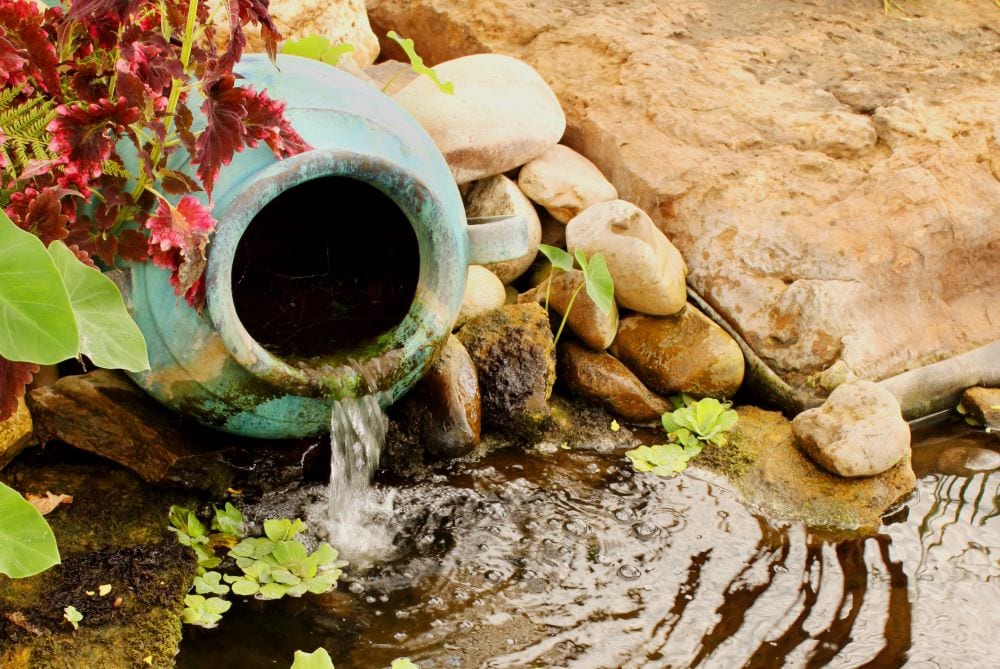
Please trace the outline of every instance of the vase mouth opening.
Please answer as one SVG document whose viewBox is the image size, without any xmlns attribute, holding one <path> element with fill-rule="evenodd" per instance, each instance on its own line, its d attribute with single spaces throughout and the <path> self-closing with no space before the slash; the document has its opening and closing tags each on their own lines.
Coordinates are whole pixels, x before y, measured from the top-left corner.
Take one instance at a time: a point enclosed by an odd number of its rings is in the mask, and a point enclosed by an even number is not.
<svg viewBox="0 0 1000 669">
<path fill-rule="evenodd" d="M 428 256 L 440 252 L 438 236 L 423 230 L 422 221 L 441 213 L 436 199 L 416 177 L 383 159 L 329 150 L 313 151 L 283 160 L 249 181 L 220 216 L 206 271 L 209 315 L 234 360 L 268 383 L 293 394 L 334 399 L 384 391 L 396 398 L 400 381 L 413 375 L 413 365 L 428 363 L 429 353 L 423 353 L 439 328 L 437 315 L 423 287 L 435 272 Z"/>
</svg>

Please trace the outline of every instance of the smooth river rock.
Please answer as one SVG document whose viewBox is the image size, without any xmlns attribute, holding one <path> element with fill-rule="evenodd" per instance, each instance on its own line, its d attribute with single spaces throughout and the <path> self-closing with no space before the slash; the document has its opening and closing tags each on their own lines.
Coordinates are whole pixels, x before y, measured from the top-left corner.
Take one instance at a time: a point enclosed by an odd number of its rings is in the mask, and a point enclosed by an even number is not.
<svg viewBox="0 0 1000 669">
<path fill-rule="evenodd" d="M 553 339 L 548 316 L 542 307 L 533 303 L 506 306 L 470 320 L 457 335 L 468 351 L 477 370 L 482 401 L 482 425 L 509 435 L 530 438 L 546 425 L 550 416 L 548 403 L 555 379 L 555 361 L 552 346 Z"/>
<path fill-rule="evenodd" d="M 484 267 L 476 265 L 469 265 L 466 283 L 461 307 L 454 326 L 455 330 L 469 320 L 498 308 L 506 303 L 506 292 L 503 284 L 497 276 Z"/>
<path fill-rule="evenodd" d="M 633 204 L 620 200 L 593 204 L 569 221 L 566 231 L 567 248 L 572 255 L 581 250 L 588 258 L 600 252 L 605 258 L 614 283 L 616 300 L 622 306 L 642 313 L 665 316 L 675 314 L 683 308 L 687 297 L 685 280 L 686 266 L 679 252 L 653 223 L 647 214 Z"/>
<path fill-rule="evenodd" d="M 619 322 L 617 306 L 613 303 L 609 314 L 605 315 L 582 287 L 585 281 L 582 271 L 574 269 L 568 272 L 557 271 L 551 281 L 551 290 L 548 279 L 518 297 L 520 303 L 533 302 L 544 305 L 548 293 L 549 307 L 557 315 L 553 319 L 553 324 L 556 328 L 567 311 L 566 327 L 584 343 L 594 351 L 603 351 L 611 345 L 617 333 Z M 579 289 L 574 301 L 572 295 Z"/>
<path fill-rule="evenodd" d="M 476 369 L 467 351 L 457 337 L 449 335 L 439 357 L 418 383 L 393 409 L 393 416 L 402 427 L 400 432 L 410 436 L 408 447 L 413 449 L 423 447 L 433 458 L 458 458 L 471 451 L 479 444 L 481 428 L 481 401 Z"/>
<path fill-rule="evenodd" d="M 663 413 L 672 409 L 668 402 L 653 393 L 621 362 L 607 353 L 593 351 L 571 340 L 559 342 L 557 376 L 558 380 L 572 392 L 588 399 L 600 402 L 612 413 L 630 422 L 645 423 L 658 421 Z"/>
<path fill-rule="evenodd" d="M 992 430 L 1000 431 L 1000 388 L 973 387 L 968 389 L 964 392 L 960 401 L 960 409 L 979 424 Z"/>
<path fill-rule="evenodd" d="M 372 25 L 394 27 L 424 44 L 430 63 L 476 52 L 503 52 L 530 62 L 550 84 L 566 110 L 568 125 L 563 142 L 595 163 L 626 199 L 645 209 L 685 257 L 690 269 L 689 284 L 710 302 L 782 379 L 796 387 L 840 359 L 861 378 L 880 380 L 1000 340 L 1000 143 L 997 122 L 996 32 L 998 9 L 993 3 L 928 0 L 907 20 L 884 15 L 880 3 L 766 3 L 751 11 L 735 11 L 731 0 L 703 0 L 674 2 L 583 0 L 368 0 Z"/>
<path fill-rule="evenodd" d="M 734 395 L 742 383 L 744 374 L 744 359 L 738 344 L 721 328 L 692 306 L 688 306 L 677 315 L 668 317 L 656 317 L 637 314 L 625 317 L 621 321 L 618 334 L 609 352 L 619 359 L 651 389 L 661 394 L 685 393 L 700 397 L 714 397 L 720 399 Z"/>
<path fill-rule="evenodd" d="M 504 262 L 486 265 L 505 285 L 522 275 L 530 266 L 535 259 L 542 236 L 542 230 L 538 214 L 530 201 L 512 180 L 502 175 L 496 175 L 473 183 L 465 196 L 467 218 L 501 216 L 521 216 L 528 222 L 529 251 L 520 258 Z"/>
<path fill-rule="evenodd" d="M 618 199 L 618 192 L 593 163 L 575 151 L 563 145 L 556 145 L 537 158 L 524 165 L 518 174 L 518 186 L 531 200 L 541 205 L 558 221 L 565 223 L 592 204 Z"/>
<path fill-rule="evenodd" d="M 505 172 L 536 158 L 558 142 L 565 129 L 565 117 L 557 99 L 547 84 L 532 67 L 514 58 L 491 54 L 476 54 L 442 63 L 435 68 L 440 79 L 454 83 L 454 95 L 443 92 L 426 76 L 416 78 L 395 95 L 395 99 L 416 118 L 432 137 L 451 168 L 459 185 Z"/>
<path fill-rule="evenodd" d="M 894 396 L 876 383 L 861 380 L 839 385 L 822 406 L 802 412 L 793 421 L 793 431 L 798 442 L 805 452 L 827 470 L 845 477 L 862 477 L 878 475 L 900 462 L 910 452 L 910 429 L 902 417 L 899 405 Z"/>
</svg>

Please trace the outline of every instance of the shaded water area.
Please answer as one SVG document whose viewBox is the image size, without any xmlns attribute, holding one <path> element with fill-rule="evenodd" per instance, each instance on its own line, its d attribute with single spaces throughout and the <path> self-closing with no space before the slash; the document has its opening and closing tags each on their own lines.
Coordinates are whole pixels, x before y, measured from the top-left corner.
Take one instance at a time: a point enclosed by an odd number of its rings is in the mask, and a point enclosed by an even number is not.
<svg viewBox="0 0 1000 669">
<path fill-rule="evenodd" d="M 473 462 L 454 463 L 405 482 L 381 472 L 378 487 L 392 507 L 393 548 L 368 566 L 352 564 L 336 592 L 312 599 L 236 605 L 217 631 L 189 630 L 178 661 L 180 667 L 287 667 L 294 650 L 326 646 L 339 669 L 387 667 L 391 659 L 405 654 L 424 667 L 820 667 L 993 667 L 1000 647 L 1000 441 L 951 422 L 914 433 L 914 466 L 919 480 L 917 495 L 872 537 L 823 535 L 796 523 L 770 523 L 747 510 L 727 489 L 693 471 L 670 480 L 631 472 L 621 453 L 555 449 L 546 453 L 507 449 Z M 326 488 L 315 486 L 281 493 L 270 502 L 279 512 L 325 515 Z M 350 559 L 353 547 L 340 546 Z"/>
</svg>

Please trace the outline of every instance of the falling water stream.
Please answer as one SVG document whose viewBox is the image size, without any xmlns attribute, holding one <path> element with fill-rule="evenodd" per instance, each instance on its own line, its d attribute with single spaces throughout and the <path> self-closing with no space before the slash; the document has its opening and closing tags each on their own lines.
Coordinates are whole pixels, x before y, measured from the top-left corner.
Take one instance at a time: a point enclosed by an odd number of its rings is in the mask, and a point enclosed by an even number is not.
<svg viewBox="0 0 1000 669">
<path fill-rule="evenodd" d="M 596 669 L 688 667 L 996 667 L 1000 644 L 1000 440 L 952 423 L 915 433 L 913 450 L 918 494 L 872 536 L 831 536 L 796 523 L 769 522 L 744 506 L 729 490 L 692 472 L 670 479 L 633 473 L 620 453 L 577 449 L 548 452 L 506 449 L 472 462 L 456 462 L 404 481 L 379 473 L 369 516 L 358 517 L 343 502 L 334 502 L 332 534 L 352 563 L 335 593 L 309 599 L 238 603 L 218 630 L 189 632 L 177 662 L 182 669 L 287 667 L 294 650 L 327 647 L 338 669 L 378 669 L 406 654 L 423 668 L 563 668 Z M 371 403 L 362 402 L 334 420 L 345 479 L 329 491 L 343 501 L 367 475 L 360 459 L 374 465 L 372 446 L 358 426 L 385 430 Z M 281 493 L 284 502 L 315 519 L 327 513 L 326 489 L 307 485 Z M 354 553 L 373 554 L 366 533 L 374 521 L 385 534 L 389 548 L 368 566 L 355 562 Z M 392 489 L 393 500 L 378 497 Z"/>
</svg>

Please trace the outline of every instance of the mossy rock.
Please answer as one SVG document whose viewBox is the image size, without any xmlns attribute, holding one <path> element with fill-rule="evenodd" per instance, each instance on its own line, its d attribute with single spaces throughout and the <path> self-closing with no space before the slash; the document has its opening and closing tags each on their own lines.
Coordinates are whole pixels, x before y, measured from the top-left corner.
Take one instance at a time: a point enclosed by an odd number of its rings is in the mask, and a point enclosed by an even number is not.
<svg viewBox="0 0 1000 669">
<path fill-rule="evenodd" d="M 791 423 L 782 414 L 751 407 L 740 407 L 738 411 L 739 419 L 724 447 L 708 445 L 692 465 L 723 476 L 746 503 L 773 520 L 800 520 L 813 528 L 840 531 L 874 531 L 879 525 L 882 517 L 907 498 L 915 488 L 916 480 L 908 454 L 900 463 L 878 476 L 862 478 L 844 478 L 828 472 L 813 463 L 797 445 L 791 430 Z"/>
<path fill-rule="evenodd" d="M 6 669 L 77 669 L 83 666 L 109 669 L 141 667 L 173 667 L 180 640 L 183 599 L 196 572 L 194 554 L 180 546 L 165 526 L 169 505 L 191 503 L 183 494 L 149 487 L 128 471 L 104 463 L 15 463 L 2 473 L 4 481 L 21 491 L 43 493 L 47 490 L 74 496 L 72 504 L 60 506 L 48 516 L 60 549 L 63 564 L 29 579 L 12 580 L 0 575 L 0 665 Z M 85 616 L 75 631 L 63 617 L 64 608 L 72 605 Z M 98 593 L 101 585 L 111 585 L 111 591 L 103 597 Z"/>
</svg>

